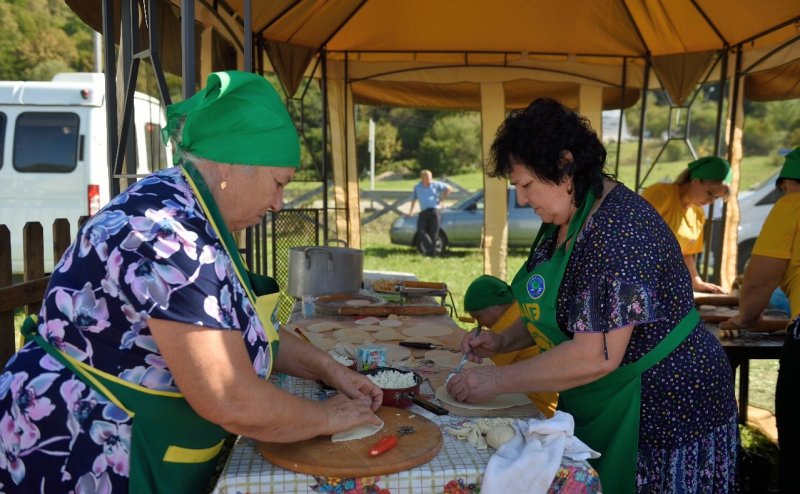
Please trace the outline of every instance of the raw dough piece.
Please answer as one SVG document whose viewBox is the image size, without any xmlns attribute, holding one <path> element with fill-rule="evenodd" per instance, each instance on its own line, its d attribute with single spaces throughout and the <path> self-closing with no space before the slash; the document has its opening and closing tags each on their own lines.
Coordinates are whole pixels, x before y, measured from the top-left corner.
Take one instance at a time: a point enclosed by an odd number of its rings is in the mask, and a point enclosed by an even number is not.
<svg viewBox="0 0 800 494">
<path fill-rule="evenodd" d="M 333 334 L 337 341 L 341 342 L 356 343 L 370 342 L 371 339 L 368 333 L 359 328 L 345 328 L 335 331 Z"/>
<path fill-rule="evenodd" d="M 311 332 L 317 333 L 329 331 L 336 329 L 347 328 L 348 326 L 344 324 L 332 321 L 324 321 L 312 324 L 311 324 L 306 327 L 307 330 Z"/>
<path fill-rule="evenodd" d="M 384 341 L 390 341 L 394 340 L 396 341 L 405 339 L 404 335 L 395 330 L 391 328 L 385 328 L 373 333 L 373 337 L 377 340 Z"/>
<path fill-rule="evenodd" d="M 403 323 L 401 321 L 393 319 L 385 319 L 387 320 L 380 321 L 378 325 L 391 328 L 402 326 Z"/>
<path fill-rule="evenodd" d="M 369 300 L 363 299 L 350 299 L 345 302 L 345 305 L 350 306 L 367 306 L 372 304 L 373 303 Z"/>
<path fill-rule="evenodd" d="M 436 398 L 442 403 L 466 409 L 477 410 L 489 410 L 507 408 L 520 405 L 526 405 L 531 404 L 530 400 L 525 394 L 519 393 L 515 393 L 498 395 L 486 402 L 480 403 L 471 403 L 461 402 L 449 395 L 445 386 L 440 386 L 435 393 Z"/>
<path fill-rule="evenodd" d="M 446 350 L 428 350 L 423 357 L 442 367 L 452 368 L 459 364 L 463 354 L 455 352 L 451 352 Z"/>
<path fill-rule="evenodd" d="M 389 364 L 397 363 L 406 359 L 411 356 L 411 351 L 407 348 L 396 345 L 390 345 L 383 345 L 387 350 L 387 360 Z"/>
<path fill-rule="evenodd" d="M 362 439 L 370 436 L 376 433 L 382 429 L 384 424 L 382 420 L 380 425 L 378 426 L 370 424 L 362 424 L 348 430 L 337 433 L 331 436 L 331 442 L 341 442 Z"/>
<path fill-rule="evenodd" d="M 318 348 L 324 351 L 328 351 L 332 349 L 336 342 L 324 336 L 324 335 L 311 332 L 306 334 L 306 335 L 313 345 Z"/>
<path fill-rule="evenodd" d="M 449 335 L 453 330 L 450 328 L 445 326 L 428 324 L 421 324 L 423 325 L 412 326 L 402 330 L 403 334 L 410 337 L 425 336 L 432 337 Z"/>
<path fill-rule="evenodd" d="M 379 318 L 372 316 L 368 316 L 370 317 L 365 317 L 354 321 L 355 324 L 361 326 L 367 326 L 377 324 L 381 321 Z"/>
<path fill-rule="evenodd" d="M 501 446 L 515 437 L 515 430 L 510 425 L 496 425 L 486 432 L 486 441 L 489 446 L 497 450 Z"/>
</svg>

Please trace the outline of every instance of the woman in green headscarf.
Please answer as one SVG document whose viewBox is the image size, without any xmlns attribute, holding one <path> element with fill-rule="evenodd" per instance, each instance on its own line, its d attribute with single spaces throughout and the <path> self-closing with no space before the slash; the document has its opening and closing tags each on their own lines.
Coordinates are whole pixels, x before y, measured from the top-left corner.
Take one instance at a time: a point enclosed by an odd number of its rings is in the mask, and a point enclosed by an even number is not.
<svg viewBox="0 0 800 494">
<path fill-rule="evenodd" d="M 698 292 L 725 293 L 724 289 L 717 285 L 704 281 L 698 273 L 696 257 L 703 249 L 703 231 L 706 219 L 702 208 L 719 198 L 727 198 L 731 177 L 730 164 L 725 160 L 715 156 L 709 156 L 691 162 L 673 183 L 657 183 L 642 191 L 642 197 L 652 204 L 668 225 L 677 238 L 687 267 L 691 276 L 693 290 Z"/>
<path fill-rule="evenodd" d="M 369 379 L 344 367 L 324 352 L 279 329 L 274 316 L 279 289 L 274 279 L 248 272 L 231 233 L 257 223 L 266 212 L 281 209 L 283 191 L 299 165 L 299 141 L 293 124 L 274 88 L 261 76 L 232 70 L 209 75 L 206 87 L 192 98 L 169 107 L 166 134 L 174 140 L 178 166 L 152 174 L 113 199 L 78 231 L 77 239 L 54 269 L 38 318 L 28 317 L 23 329 L 27 342 L 9 362 L 0 380 L 0 485 L 15 492 L 197 493 L 206 491 L 225 437 L 232 432 L 268 442 L 289 442 L 339 432 L 364 423 L 381 423 L 373 413 L 381 403 L 381 391 Z M 265 379 L 274 371 L 323 381 L 341 392 L 326 401 L 308 401 L 287 393 Z"/>
</svg>

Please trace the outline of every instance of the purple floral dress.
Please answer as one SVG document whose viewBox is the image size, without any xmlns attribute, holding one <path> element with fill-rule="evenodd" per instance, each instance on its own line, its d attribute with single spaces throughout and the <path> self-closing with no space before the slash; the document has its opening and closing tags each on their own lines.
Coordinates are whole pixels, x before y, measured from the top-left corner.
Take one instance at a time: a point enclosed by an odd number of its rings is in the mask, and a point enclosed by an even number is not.
<svg viewBox="0 0 800 494">
<path fill-rule="evenodd" d="M 134 184 L 88 221 L 54 270 L 41 308 L 38 331 L 46 340 L 70 356 L 108 374 L 152 390 L 179 391 L 148 327 L 149 317 L 200 325 L 215 329 L 241 331 L 254 368 L 261 377 L 266 377 L 271 363 L 265 331 L 232 268 L 231 262 L 178 167 L 158 172 Z M 132 420 L 126 413 L 84 383 L 34 343 L 29 343 L 10 359 L 0 379 L 0 492 L 36 492 L 113 493 L 128 492 L 129 454 Z"/>
<path fill-rule="evenodd" d="M 631 324 L 635 325 L 621 365 L 636 361 L 655 347 L 694 305 L 690 279 L 676 239 L 666 224 L 651 205 L 622 184 L 610 191 L 578 236 L 559 290 L 557 310 L 557 323 L 570 334 L 581 332 L 606 332 Z M 637 493 L 700 492 L 703 486 L 715 494 L 735 492 L 738 437 L 737 414 L 731 369 L 723 348 L 701 321 L 674 352 L 642 375 L 637 474 Z M 532 254 L 529 265 L 534 266 L 548 258 L 554 243 L 552 238 L 543 241 Z"/>
</svg>

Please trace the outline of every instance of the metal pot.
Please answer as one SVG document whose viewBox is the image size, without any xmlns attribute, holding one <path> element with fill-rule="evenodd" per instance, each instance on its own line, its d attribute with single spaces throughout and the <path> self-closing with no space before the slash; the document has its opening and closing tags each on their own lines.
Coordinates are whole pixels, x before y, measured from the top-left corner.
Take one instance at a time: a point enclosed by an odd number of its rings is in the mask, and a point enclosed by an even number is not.
<svg viewBox="0 0 800 494">
<path fill-rule="evenodd" d="M 344 247 L 327 247 L 309 246 L 290 248 L 289 257 L 289 267 L 288 290 L 291 296 L 300 298 L 304 295 L 325 295 L 339 293 L 357 293 L 362 286 L 363 270 L 363 251 Z"/>
</svg>

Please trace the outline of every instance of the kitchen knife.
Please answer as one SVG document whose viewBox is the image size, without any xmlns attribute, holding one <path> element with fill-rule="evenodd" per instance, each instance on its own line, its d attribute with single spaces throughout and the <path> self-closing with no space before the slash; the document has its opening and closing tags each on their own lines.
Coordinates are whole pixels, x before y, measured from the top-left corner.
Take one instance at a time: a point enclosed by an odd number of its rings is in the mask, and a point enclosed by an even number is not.
<svg viewBox="0 0 800 494">
<path fill-rule="evenodd" d="M 425 342 L 402 341 L 397 344 L 405 347 L 421 349 L 436 349 L 453 350 L 448 348 L 443 345 L 441 345 Z"/>
<path fill-rule="evenodd" d="M 412 401 L 416 404 L 425 409 L 435 414 L 440 416 L 449 414 L 449 410 L 422 398 L 415 396 L 411 396 Z"/>
</svg>

